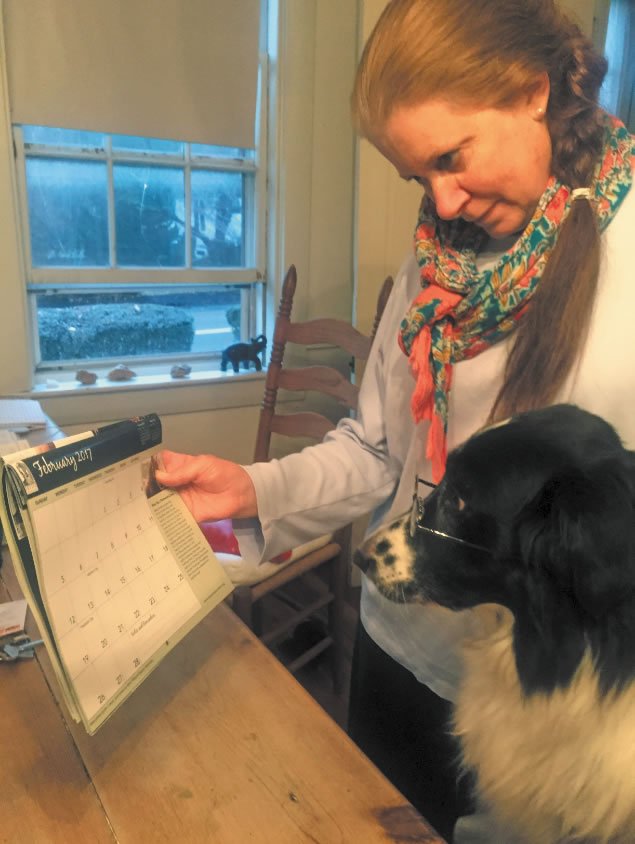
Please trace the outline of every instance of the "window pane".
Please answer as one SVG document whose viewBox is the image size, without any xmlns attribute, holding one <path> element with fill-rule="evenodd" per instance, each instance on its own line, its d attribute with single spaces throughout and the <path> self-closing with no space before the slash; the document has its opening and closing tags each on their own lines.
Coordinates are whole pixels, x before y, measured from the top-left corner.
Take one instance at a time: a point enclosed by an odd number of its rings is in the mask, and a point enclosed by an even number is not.
<svg viewBox="0 0 635 844">
<path fill-rule="evenodd" d="M 107 266 L 109 261 L 107 205 L 107 178 L 106 165 L 99 162 L 37 158 L 26 158 L 26 174 L 31 242 L 32 265 L 36 267 L 59 266 Z"/>
<path fill-rule="evenodd" d="M 24 125 L 23 130 L 24 142 L 27 143 L 57 147 L 87 148 L 105 150 L 105 134 L 96 132 Z"/>
<path fill-rule="evenodd" d="M 183 267 L 185 262 L 184 210 L 184 174 L 181 168 L 143 167 L 128 165 L 114 165 L 114 176 L 116 244 L 117 264 L 123 267 Z"/>
<path fill-rule="evenodd" d="M 78 361 L 111 357 L 118 362 L 137 356 L 218 352 L 241 339 L 241 318 L 243 297 L 249 295 L 249 287 L 215 285 L 201 289 L 142 289 L 108 293 L 80 292 L 59 292 L 35 295 L 38 320 L 41 358 L 43 363 L 64 360 Z"/>
<path fill-rule="evenodd" d="M 184 147 L 182 142 L 133 136 L 117 135 L 112 135 L 112 145 L 114 150 L 130 151 L 143 153 L 162 154 L 178 155 L 182 156 Z"/>
<path fill-rule="evenodd" d="M 245 160 L 252 160 L 256 151 L 247 149 L 227 147 L 193 143 L 191 146 L 191 155 L 198 157 L 227 158 Z"/>
<path fill-rule="evenodd" d="M 214 171 L 193 170 L 191 178 L 192 184 L 192 266 L 205 267 L 220 266 L 235 267 L 244 265 L 244 251 L 243 174 Z"/>
</svg>

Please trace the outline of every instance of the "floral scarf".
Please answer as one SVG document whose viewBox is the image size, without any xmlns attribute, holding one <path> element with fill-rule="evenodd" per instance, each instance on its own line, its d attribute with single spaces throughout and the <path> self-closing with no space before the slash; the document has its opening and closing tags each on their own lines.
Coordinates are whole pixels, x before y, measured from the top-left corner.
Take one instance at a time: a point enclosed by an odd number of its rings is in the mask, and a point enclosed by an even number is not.
<svg viewBox="0 0 635 844">
<path fill-rule="evenodd" d="M 512 248 L 504 254 L 494 268 L 479 273 L 475 259 L 489 238 L 483 230 L 462 220 L 443 221 L 436 215 L 432 201 L 424 196 L 415 233 L 415 252 L 420 269 L 422 290 L 412 303 L 401 324 L 399 342 L 410 363 L 416 382 L 410 406 L 415 421 L 430 420 L 426 453 L 432 464 L 432 477 L 436 483 L 444 474 L 447 451 L 448 400 L 454 364 L 477 355 L 509 335 L 527 308 L 557 239 L 559 228 L 572 206 L 571 189 L 551 177 L 530 222 Z M 632 184 L 635 140 L 617 119 L 611 117 L 607 124 L 603 157 L 591 189 L 600 232 L 606 228 Z"/>
</svg>

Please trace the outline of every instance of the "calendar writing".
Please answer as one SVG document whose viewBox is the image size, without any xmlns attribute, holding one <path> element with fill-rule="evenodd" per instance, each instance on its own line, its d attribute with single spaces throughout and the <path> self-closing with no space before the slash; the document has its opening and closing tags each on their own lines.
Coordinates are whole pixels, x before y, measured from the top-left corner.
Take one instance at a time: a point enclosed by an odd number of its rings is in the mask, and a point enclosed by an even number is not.
<svg viewBox="0 0 635 844">
<path fill-rule="evenodd" d="M 79 702 L 87 718 L 91 718 L 105 702 L 148 661 L 172 629 L 200 608 L 200 603 L 160 530 L 145 491 L 147 473 L 140 458 L 132 458 L 114 471 L 105 470 L 33 501 L 33 520 L 49 619 L 57 640 L 61 658 L 75 687 Z"/>
</svg>

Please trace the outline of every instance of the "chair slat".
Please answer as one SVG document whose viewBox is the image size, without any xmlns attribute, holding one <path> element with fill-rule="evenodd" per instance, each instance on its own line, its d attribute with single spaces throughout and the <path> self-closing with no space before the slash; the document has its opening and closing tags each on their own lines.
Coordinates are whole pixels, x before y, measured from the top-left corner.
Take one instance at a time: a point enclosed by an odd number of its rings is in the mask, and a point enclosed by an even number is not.
<svg viewBox="0 0 635 844">
<path fill-rule="evenodd" d="M 261 641 L 269 647 L 281 639 L 303 621 L 309 618 L 317 612 L 332 603 L 334 597 L 332 593 L 328 592 L 318 598 L 301 609 L 269 631 L 261 637 Z"/>
<path fill-rule="evenodd" d="M 307 367 L 301 367 L 290 369 L 282 369 L 279 375 L 278 386 L 285 389 L 299 391 L 308 391 L 315 390 L 335 398 L 342 404 L 351 409 L 357 409 L 358 388 L 353 384 L 338 371 L 331 367 L 315 365 Z"/>
<path fill-rule="evenodd" d="M 274 414 L 271 420 L 270 427 L 271 432 L 281 435 L 292 437 L 307 437 L 320 442 L 328 432 L 334 428 L 333 422 L 325 416 L 311 411 L 285 414 Z"/>
<path fill-rule="evenodd" d="M 336 345 L 342 348 L 354 357 L 366 359 L 370 351 L 371 339 L 361 333 L 347 322 L 335 319 L 325 318 L 299 323 L 289 323 L 286 332 L 286 341 L 307 345 L 318 344 L 325 344 Z"/>
<path fill-rule="evenodd" d="M 334 542 L 329 542 L 328 544 L 319 548 L 296 561 L 289 566 L 282 566 L 280 571 L 265 580 L 250 587 L 255 601 L 266 594 L 285 585 L 299 576 L 336 557 L 340 550 L 340 546 Z"/>
</svg>

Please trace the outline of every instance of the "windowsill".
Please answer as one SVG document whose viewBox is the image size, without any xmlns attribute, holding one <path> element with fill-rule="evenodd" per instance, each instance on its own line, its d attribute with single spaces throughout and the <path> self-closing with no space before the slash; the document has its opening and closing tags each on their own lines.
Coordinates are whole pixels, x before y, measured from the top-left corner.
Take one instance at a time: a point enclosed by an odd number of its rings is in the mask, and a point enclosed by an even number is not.
<svg viewBox="0 0 635 844">
<path fill-rule="evenodd" d="M 153 372 L 150 368 L 136 367 L 137 375 L 128 380 L 109 380 L 105 368 L 101 374 L 98 368 L 91 368 L 98 376 L 97 381 L 91 385 L 83 384 L 69 376 L 55 378 L 53 374 L 38 376 L 38 382 L 28 394 L 34 398 L 41 399 L 56 396 L 118 392 L 123 390 L 127 391 L 157 389 L 178 389 L 186 384 L 191 385 L 195 384 L 204 385 L 262 380 L 264 373 L 255 370 L 243 371 L 239 373 L 210 370 L 193 371 L 185 377 L 172 377 L 162 372 Z"/>
<path fill-rule="evenodd" d="M 83 385 L 69 375 L 63 379 L 59 373 L 40 374 L 38 382 L 33 389 L 19 395 L 38 400 L 47 414 L 61 427 L 111 421 L 152 412 L 163 414 L 182 414 L 261 405 L 265 372 L 253 370 L 238 373 L 209 370 L 192 371 L 186 378 L 172 378 L 163 372 L 142 371 L 145 367 L 136 367 L 137 376 L 128 381 L 109 381 L 106 376 L 111 367 L 100 372 L 95 367 L 99 377 L 94 385 Z"/>
</svg>

